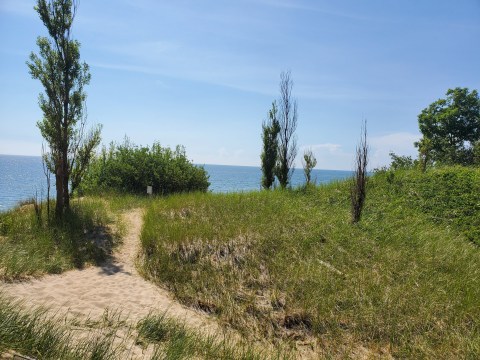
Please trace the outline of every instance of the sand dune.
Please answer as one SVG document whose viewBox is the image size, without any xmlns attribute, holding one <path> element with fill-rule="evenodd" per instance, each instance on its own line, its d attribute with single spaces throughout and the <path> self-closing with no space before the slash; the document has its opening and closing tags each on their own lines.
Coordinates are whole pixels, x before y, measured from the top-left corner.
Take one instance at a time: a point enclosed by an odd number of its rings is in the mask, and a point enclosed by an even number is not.
<svg viewBox="0 0 480 360">
<path fill-rule="evenodd" d="M 150 312 L 162 313 L 166 311 L 170 317 L 184 321 L 188 327 L 210 333 L 218 333 L 222 330 L 208 315 L 185 307 L 176 301 L 168 292 L 141 278 L 136 270 L 134 262 L 138 253 L 139 239 L 142 223 L 142 210 L 136 209 L 125 214 L 128 232 L 120 249 L 116 252 L 110 261 L 99 267 L 90 267 L 83 270 L 73 270 L 60 275 L 50 275 L 38 280 L 9 284 L 1 284 L 2 288 L 7 295 L 23 301 L 26 306 L 46 306 L 58 314 L 68 314 L 68 317 L 83 320 L 102 316 L 106 309 L 119 311 L 133 323 L 145 316 Z"/>
</svg>

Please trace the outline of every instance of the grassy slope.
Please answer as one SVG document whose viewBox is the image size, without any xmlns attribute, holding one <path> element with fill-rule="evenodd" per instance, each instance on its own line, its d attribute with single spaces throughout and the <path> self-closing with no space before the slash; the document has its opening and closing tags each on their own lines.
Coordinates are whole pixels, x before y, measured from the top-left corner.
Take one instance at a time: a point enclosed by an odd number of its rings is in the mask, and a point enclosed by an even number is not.
<svg viewBox="0 0 480 360">
<path fill-rule="evenodd" d="M 106 312 L 101 319 L 90 319 L 81 322 L 69 320 L 58 314 L 54 317 L 44 309 L 38 308 L 26 310 L 20 303 L 9 300 L 0 293 L 0 359 L 5 353 L 14 351 L 23 355 L 44 359 L 119 359 L 130 358 L 134 344 L 143 348 L 145 359 L 261 359 L 270 358 L 274 359 L 287 358 L 280 354 L 268 356 L 245 343 L 238 344 L 220 336 L 204 336 L 186 328 L 184 324 L 172 320 L 163 315 L 152 314 L 133 325 L 118 312 Z"/>
<path fill-rule="evenodd" d="M 23 304 L 10 300 L 0 292 L 0 355 L 13 350 L 25 355 L 46 359 L 123 359 L 132 339 L 138 345 L 152 348 L 151 359 L 233 359 L 288 358 L 287 353 L 270 354 L 254 349 L 248 344 L 234 342 L 221 336 L 206 336 L 187 329 L 185 325 L 161 315 L 152 314 L 139 322 L 135 328 L 125 327 L 126 319 L 106 314 L 99 320 L 91 319 L 83 323 L 71 323 L 59 315 L 53 317 L 44 309 L 25 309 Z M 0 215 L 0 266 L 0 281 L 21 280 L 28 277 L 61 272 L 90 263 L 100 263 L 109 254 L 118 239 L 119 230 L 122 226 L 117 215 L 124 210 L 139 207 L 144 207 L 154 199 L 142 197 L 110 194 L 102 198 L 98 197 L 89 198 L 72 204 L 72 215 L 62 224 L 52 223 L 50 229 L 46 224 L 45 212 L 41 222 L 36 218 L 33 205 L 21 207 Z M 90 330 L 80 342 L 77 333 L 79 328 Z M 103 237 L 102 248 L 98 248 L 93 240 Z M 116 231 L 112 233 L 111 224 L 115 225 Z M 126 333 L 130 339 L 121 340 Z M 118 330 L 122 335 L 119 339 Z"/>
<path fill-rule="evenodd" d="M 112 231 L 111 225 L 115 223 L 115 217 L 108 207 L 107 203 L 100 199 L 85 199 L 72 203 L 72 211 L 62 224 L 51 220 L 50 227 L 47 224 L 45 204 L 40 221 L 36 216 L 33 205 L 28 205 L 0 214 L 0 280 L 18 280 L 28 277 L 62 272 L 76 267 L 80 268 L 89 263 L 97 264 L 105 260 L 114 245 L 118 240 L 120 226 L 117 221 L 116 231 Z"/>
<path fill-rule="evenodd" d="M 347 183 L 338 183 L 316 189 L 292 192 L 268 192 L 224 195 L 202 194 L 174 196 L 152 204 L 148 210 L 142 235 L 145 275 L 168 287 L 184 302 L 218 315 L 220 319 L 251 337 L 266 338 L 282 343 L 297 339 L 318 340 L 320 351 L 326 356 L 342 356 L 355 354 L 360 344 L 377 354 L 390 353 L 397 357 L 475 357 L 480 355 L 480 306 L 480 253 L 476 228 L 480 214 L 478 205 L 479 171 L 446 168 L 423 175 L 412 173 L 381 174 L 371 180 L 363 221 L 357 227 L 350 224 L 348 189 Z"/>
<path fill-rule="evenodd" d="M 40 204 L 41 212 L 40 219 L 36 214 L 33 203 L 17 207 L 7 212 L 0 212 L 0 281 L 15 281 L 47 274 L 57 274 L 75 268 L 80 268 L 89 264 L 100 264 L 109 256 L 114 246 L 119 242 L 124 226 L 120 220 L 120 214 L 124 211 L 134 208 L 144 208 L 156 198 L 152 198 L 123 194 L 110 193 L 101 196 L 95 195 L 71 201 L 71 212 L 62 223 L 55 221 L 53 211 L 55 204 L 51 204 L 50 224 L 47 220 L 46 203 Z"/>
</svg>

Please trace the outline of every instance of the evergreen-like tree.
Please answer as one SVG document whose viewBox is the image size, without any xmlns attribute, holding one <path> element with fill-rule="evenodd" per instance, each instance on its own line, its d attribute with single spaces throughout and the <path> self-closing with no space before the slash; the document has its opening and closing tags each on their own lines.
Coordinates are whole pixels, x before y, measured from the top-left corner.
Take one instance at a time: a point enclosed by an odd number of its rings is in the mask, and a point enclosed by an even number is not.
<svg viewBox="0 0 480 360">
<path fill-rule="evenodd" d="M 272 108 L 269 112 L 269 116 L 268 120 L 263 122 L 262 127 L 262 135 L 263 149 L 261 154 L 262 184 L 263 188 L 270 189 L 274 183 L 275 177 L 275 168 L 277 160 L 278 150 L 278 135 L 280 131 L 280 126 L 277 117 L 277 110 L 276 103 L 275 100 L 272 104 Z"/>
<path fill-rule="evenodd" d="M 56 216 L 61 217 L 69 208 L 69 201 L 70 197 L 69 184 L 74 173 L 73 186 L 77 186 L 89 160 L 91 153 L 100 141 L 100 126 L 96 127 L 85 136 L 86 115 L 84 111 L 84 102 L 86 98 L 84 87 L 90 80 L 89 66 L 84 62 L 80 63 L 80 42 L 71 38 L 71 31 L 77 8 L 77 2 L 73 0 L 38 0 L 35 9 L 48 31 L 49 38 L 41 36 L 37 38 L 37 44 L 39 48 L 39 55 L 32 52 L 27 63 L 32 78 L 40 80 L 44 88 L 44 92 L 39 95 L 39 104 L 44 116 L 37 124 L 50 149 L 51 163 L 51 170 L 55 175 L 56 197 Z"/>
<path fill-rule="evenodd" d="M 311 172 L 317 164 L 317 160 L 312 150 L 308 149 L 304 152 L 302 161 L 306 183 L 308 186 L 311 182 Z"/>
</svg>

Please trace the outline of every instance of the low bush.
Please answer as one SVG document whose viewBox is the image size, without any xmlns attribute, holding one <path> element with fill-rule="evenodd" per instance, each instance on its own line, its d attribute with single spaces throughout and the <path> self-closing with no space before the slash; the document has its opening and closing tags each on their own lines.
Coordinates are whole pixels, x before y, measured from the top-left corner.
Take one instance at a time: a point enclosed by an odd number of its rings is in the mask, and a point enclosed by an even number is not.
<svg viewBox="0 0 480 360">
<path fill-rule="evenodd" d="M 162 147 L 159 143 L 155 143 L 151 146 L 136 146 L 127 139 L 121 144 L 112 143 L 109 149 L 103 148 L 99 156 L 93 159 L 90 165 L 81 188 L 83 191 L 95 193 L 109 191 L 140 194 L 146 193 L 147 186 L 152 186 L 155 194 L 167 194 L 192 191 L 207 191 L 209 186 L 208 175 L 204 168 L 195 165 L 187 159 L 185 149 L 178 145 L 174 151 L 167 147 Z"/>
</svg>

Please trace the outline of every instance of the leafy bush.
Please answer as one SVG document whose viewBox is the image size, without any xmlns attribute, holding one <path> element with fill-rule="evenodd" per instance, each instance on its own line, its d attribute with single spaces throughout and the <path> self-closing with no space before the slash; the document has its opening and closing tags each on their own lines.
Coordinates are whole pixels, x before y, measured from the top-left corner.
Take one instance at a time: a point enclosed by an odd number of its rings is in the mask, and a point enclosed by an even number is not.
<svg viewBox="0 0 480 360">
<path fill-rule="evenodd" d="M 453 226 L 460 231 L 471 241 L 480 245 L 480 202 L 479 198 L 480 188 L 480 170 L 473 168 L 456 166 L 452 167 L 435 168 L 425 173 L 414 171 L 398 171 L 385 173 L 386 180 L 390 185 L 390 189 L 400 198 L 404 198 L 409 206 L 418 208 L 436 222 Z"/>
<path fill-rule="evenodd" d="M 122 192 L 142 194 L 146 192 L 147 186 L 152 186 L 154 193 L 166 194 L 193 191 L 207 191 L 209 186 L 208 175 L 204 168 L 193 165 L 187 158 L 184 147 L 178 145 L 174 151 L 155 142 L 151 147 L 145 146 L 136 146 L 127 139 L 121 144 L 112 143 L 109 149 L 103 148 L 101 154 L 92 161 L 82 186 L 82 191 L 93 192 L 111 190 Z"/>
</svg>

